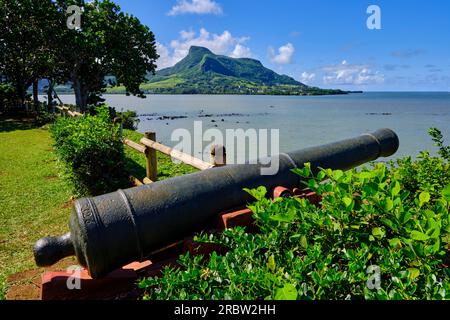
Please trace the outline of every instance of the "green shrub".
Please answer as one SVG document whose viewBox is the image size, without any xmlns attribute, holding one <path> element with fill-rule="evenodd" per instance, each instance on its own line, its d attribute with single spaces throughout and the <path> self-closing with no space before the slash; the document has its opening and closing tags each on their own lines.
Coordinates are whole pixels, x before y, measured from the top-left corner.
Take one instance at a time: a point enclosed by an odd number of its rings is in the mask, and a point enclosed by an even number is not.
<svg viewBox="0 0 450 320">
<path fill-rule="evenodd" d="M 137 130 L 138 125 L 140 121 L 138 117 L 136 112 L 130 110 L 119 112 L 113 107 L 105 106 L 107 105 L 102 105 L 103 107 L 108 108 L 110 121 L 114 123 L 122 123 L 123 129 L 133 130 Z M 92 115 L 97 115 L 97 106 L 89 106 L 88 113 Z"/>
<path fill-rule="evenodd" d="M 19 102 L 19 98 L 16 91 L 15 87 L 9 84 L 5 83 L 0 83 L 0 112 L 8 112 L 13 111 L 13 110 L 18 108 Z"/>
<path fill-rule="evenodd" d="M 71 118 L 59 118 L 51 128 L 51 132 L 55 142 L 54 146 L 59 157 L 66 165 L 70 177 L 74 184 L 76 190 L 79 195 L 96 195 L 113 191 L 125 185 L 127 181 L 124 166 L 125 160 L 124 149 L 119 132 L 118 126 L 111 124 L 107 107 L 99 107 L 97 110 L 97 115 L 93 116 L 88 114 L 81 117 Z"/>
<path fill-rule="evenodd" d="M 140 121 L 137 117 L 137 113 L 135 111 L 127 110 L 128 111 L 121 112 L 117 112 L 117 117 L 119 118 L 121 123 L 122 123 L 123 129 L 136 130 Z"/>
<path fill-rule="evenodd" d="M 161 277 L 143 279 L 138 286 L 147 290 L 144 299 L 304 299 L 450 299 L 449 264 L 450 225 L 449 209 L 450 201 L 449 165 L 443 159 L 424 156 L 417 161 L 404 160 L 391 167 L 381 164 L 345 172 L 338 170 L 321 170 L 315 177 L 308 166 L 294 171 L 305 180 L 307 186 L 322 197 L 321 207 L 317 207 L 305 199 L 281 198 L 274 201 L 267 199 L 265 187 L 248 191 L 258 201 L 249 207 L 253 212 L 260 232 L 256 234 L 247 233 L 244 228 L 229 229 L 220 235 L 202 234 L 195 239 L 199 243 L 212 243 L 224 247 L 225 254 L 212 253 L 209 257 L 183 255 L 180 259 L 180 268 L 166 268 Z"/>
<path fill-rule="evenodd" d="M 56 120 L 56 115 L 51 112 L 49 112 L 46 110 L 42 110 L 42 111 L 38 113 L 36 117 L 35 122 L 37 126 L 41 127 L 47 124 L 52 123 Z"/>
<path fill-rule="evenodd" d="M 397 160 L 397 167 L 393 167 L 393 174 L 402 184 L 403 188 L 413 193 L 417 193 L 422 191 L 426 191 L 436 197 L 441 191 L 450 181 L 450 164 L 439 157 L 431 157 L 428 152 L 422 152 L 417 158 L 415 162 L 409 157 Z"/>
<path fill-rule="evenodd" d="M 429 131 L 430 136 L 431 136 L 433 141 L 435 144 L 435 146 L 439 148 L 438 154 L 443 158 L 449 162 L 450 162 L 450 146 L 445 146 L 444 143 L 444 139 L 442 134 L 440 130 L 436 128 L 431 128 Z"/>
</svg>

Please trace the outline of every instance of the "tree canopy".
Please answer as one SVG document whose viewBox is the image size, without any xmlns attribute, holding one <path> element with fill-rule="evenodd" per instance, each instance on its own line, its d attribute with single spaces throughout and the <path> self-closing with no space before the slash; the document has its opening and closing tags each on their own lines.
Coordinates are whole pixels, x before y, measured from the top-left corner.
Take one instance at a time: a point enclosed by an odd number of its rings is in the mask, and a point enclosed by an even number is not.
<svg viewBox="0 0 450 320">
<path fill-rule="evenodd" d="M 148 73 L 154 73 L 156 67 L 155 62 L 158 58 L 154 34 L 134 16 L 122 12 L 118 5 L 108 0 L 85 1 L 81 0 L 44 0 L 40 1 L 26 0 L 0 0 L 0 5 L 3 10 L 0 23 L 0 70 L 1 80 L 13 86 L 23 105 L 27 89 L 40 78 L 63 84 L 69 82 L 73 85 L 77 107 L 82 111 L 86 110 L 87 105 L 97 103 L 107 84 L 105 80 L 106 76 L 113 76 L 117 84 L 124 86 L 128 94 L 144 97 L 143 92 L 138 88 Z M 82 10 L 80 28 L 68 29 L 67 20 L 70 16 L 66 9 L 72 5 L 78 5 Z"/>
</svg>

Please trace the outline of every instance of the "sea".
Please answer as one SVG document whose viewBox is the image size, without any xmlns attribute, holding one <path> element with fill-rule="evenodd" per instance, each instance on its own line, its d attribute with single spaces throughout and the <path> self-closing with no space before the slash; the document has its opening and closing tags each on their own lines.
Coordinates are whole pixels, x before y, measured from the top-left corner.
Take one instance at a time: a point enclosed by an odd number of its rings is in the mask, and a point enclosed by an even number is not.
<svg viewBox="0 0 450 320">
<path fill-rule="evenodd" d="M 205 140 L 205 133 L 210 129 L 220 130 L 225 138 L 227 130 L 256 130 L 259 138 L 266 134 L 268 140 L 279 135 L 277 148 L 269 146 L 267 152 L 269 156 L 273 151 L 287 152 L 353 137 L 382 128 L 389 128 L 395 131 L 399 137 L 400 147 L 398 151 L 391 159 L 407 156 L 415 157 L 426 150 L 433 154 L 437 151 L 428 134 L 429 128 L 435 127 L 440 129 L 450 145 L 450 92 L 367 92 L 344 95 L 322 96 L 251 96 L 229 95 L 148 95 L 145 99 L 123 95 L 104 95 L 105 103 L 119 110 L 135 110 L 139 116 L 138 132 L 156 131 L 157 140 L 169 146 L 177 146 L 180 141 L 180 133 L 189 132 L 193 140 L 202 140 L 203 149 L 197 150 L 193 147 L 190 153 L 196 156 L 208 158 L 206 146 L 211 142 Z M 74 95 L 61 95 L 61 100 L 65 103 L 75 103 Z"/>
</svg>

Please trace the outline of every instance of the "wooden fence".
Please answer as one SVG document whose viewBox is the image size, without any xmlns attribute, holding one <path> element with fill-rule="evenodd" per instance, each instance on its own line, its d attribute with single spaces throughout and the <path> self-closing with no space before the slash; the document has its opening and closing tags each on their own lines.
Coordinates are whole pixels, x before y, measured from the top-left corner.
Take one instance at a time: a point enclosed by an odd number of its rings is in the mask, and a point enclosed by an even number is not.
<svg viewBox="0 0 450 320">
<path fill-rule="evenodd" d="M 62 105 L 60 106 L 56 106 L 57 109 L 61 111 L 61 115 L 66 116 L 64 115 L 68 115 L 72 117 L 81 116 L 82 116 L 82 114 L 76 111 L 71 111 L 69 107 Z"/>
<path fill-rule="evenodd" d="M 200 170 L 205 170 L 226 165 L 226 151 L 224 146 L 220 145 L 212 145 L 210 153 L 210 162 L 206 162 L 190 155 L 157 142 L 155 132 L 146 132 L 140 142 L 138 143 L 128 139 L 124 139 L 123 142 L 126 146 L 146 157 L 146 176 L 142 181 L 135 177 L 131 176 L 130 181 L 136 186 L 140 186 L 146 184 L 150 184 L 158 180 L 157 152 L 160 152 L 176 160 Z M 57 107 L 63 116 L 77 117 L 83 115 L 80 113 L 75 111 L 71 111 L 69 107 L 62 105 Z"/>
</svg>

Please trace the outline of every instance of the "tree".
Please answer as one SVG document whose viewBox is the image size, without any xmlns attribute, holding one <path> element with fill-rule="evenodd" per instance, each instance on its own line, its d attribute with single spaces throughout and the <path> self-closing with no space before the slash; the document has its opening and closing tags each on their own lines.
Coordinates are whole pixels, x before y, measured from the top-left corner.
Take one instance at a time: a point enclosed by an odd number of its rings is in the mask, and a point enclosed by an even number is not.
<svg viewBox="0 0 450 320">
<path fill-rule="evenodd" d="M 147 26 L 142 25 L 136 17 L 121 12 L 119 6 L 108 0 L 96 0 L 89 2 L 81 0 L 68 1 L 58 0 L 59 11 L 64 14 L 68 6 L 74 4 L 83 8 L 81 24 L 81 30 L 72 30 L 65 28 L 60 42 L 61 46 L 60 55 L 64 65 L 64 69 L 67 79 L 71 82 L 74 89 L 77 105 L 81 111 L 85 111 L 88 104 L 95 104 L 106 87 L 105 76 L 114 76 L 117 84 L 125 86 L 127 93 L 143 97 L 143 92 L 139 89 L 139 85 L 144 82 L 148 73 L 154 73 L 156 68 L 155 62 L 158 58 L 154 36 Z M 67 15 L 62 15 L 66 19 Z"/>
<path fill-rule="evenodd" d="M 42 0 L 38 1 L 30 0 L 0 0 L 0 5 L 2 12 L 0 23 L 0 74 L 6 78 L 6 82 L 13 85 L 22 107 L 24 106 L 28 87 L 33 84 L 35 105 L 38 103 L 37 98 L 37 81 L 41 78 L 53 73 L 55 69 L 53 41 L 51 35 L 57 22 L 57 10 L 52 0 Z"/>
<path fill-rule="evenodd" d="M 156 68 L 155 62 L 158 57 L 153 33 L 136 18 L 120 11 L 120 7 L 109 0 L 96 0 L 87 2 L 83 0 L 0 0 L 1 13 L 0 28 L 0 74 L 6 78 L 6 82 L 14 86 L 23 107 L 28 89 L 33 83 L 34 98 L 37 104 L 38 79 L 48 79 L 48 94 L 50 106 L 52 86 L 56 83 L 71 83 L 75 93 L 76 103 L 81 111 L 85 111 L 88 104 L 96 104 L 100 99 L 100 95 L 106 87 L 105 76 L 114 76 L 116 83 L 124 86 L 129 94 L 145 97 L 138 86 L 144 82 L 148 73 L 154 73 Z M 67 9 L 71 4 L 83 8 L 81 29 L 75 30 L 68 29 L 66 22 L 69 16 Z"/>
</svg>

